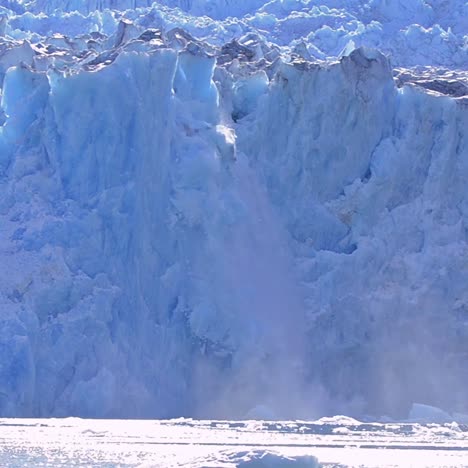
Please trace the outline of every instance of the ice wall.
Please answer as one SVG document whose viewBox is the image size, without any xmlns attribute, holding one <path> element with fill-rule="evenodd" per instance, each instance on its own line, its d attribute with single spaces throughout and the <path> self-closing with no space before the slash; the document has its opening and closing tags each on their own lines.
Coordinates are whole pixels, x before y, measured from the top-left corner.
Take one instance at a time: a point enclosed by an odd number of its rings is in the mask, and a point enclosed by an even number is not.
<svg viewBox="0 0 468 468">
<path fill-rule="evenodd" d="M 52 71 L 38 74 L 20 66 L 7 69 L 2 104 L 7 119 L 2 129 L 4 192 L 10 196 L 3 209 L 5 261 L 15 266 L 15 275 L 5 267 L 2 285 L 6 310 L 12 312 L 5 324 L 5 346 L 11 354 L 2 376 L 3 414 L 15 414 L 168 417 L 203 410 L 235 416 L 248 408 L 256 394 L 258 400 L 268 395 L 259 382 L 273 378 L 285 356 L 300 359 L 300 352 L 287 344 L 287 337 L 296 335 L 299 347 L 302 308 L 296 292 L 292 260 L 285 254 L 287 234 L 275 217 L 244 156 L 236 161 L 234 131 L 220 123 L 219 94 L 212 80 L 215 59 L 199 51 L 176 52 L 168 47 L 148 53 L 124 52 L 110 65 L 98 71 L 65 75 Z M 284 309 L 289 307 L 291 316 L 284 321 Z M 6 331 L 15 324 L 18 335 Z M 243 386 L 239 396 L 234 386 Z"/>
<path fill-rule="evenodd" d="M 359 395 L 365 401 L 355 403 L 367 412 L 384 411 L 403 416 L 407 410 L 408 399 L 427 400 L 453 409 L 464 401 L 462 390 L 467 371 L 461 358 L 467 352 L 463 343 L 467 328 L 463 297 L 466 271 L 462 264 L 466 249 L 466 198 L 463 193 L 467 148 L 467 102 L 428 94 L 414 87 L 395 89 L 387 63 L 381 55 L 360 49 L 329 68 L 284 65 L 277 74 L 252 123 L 239 130 L 239 142 L 255 159 L 272 201 L 279 209 L 291 235 L 298 268 L 307 291 L 310 369 L 315 378 L 349 402 Z"/>
<path fill-rule="evenodd" d="M 466 46 L 460 40 L 466 32 L 442 7 L 428 2 L 409 2 L 406 8 L 390 8 L 388 2 L 329 2 L 321 8 L 311 2 L 166 2 L 170 7 L 143 1 L 10 2 L 2 8 L 0 146 L 0 348 L 0 415 L 13 416 L 174 417 L 241 417 L 262 408 L 276 417 L 311 417 L 328 413 L 405 415 L 414 401 L 443 407 L 448 411 L 467 412 L 466 281 L 466 200 L 468 107 L 466 100 Z M 386 31 L 404 28 L 415 14 L 424 28 L 454 25 L 449 54 L 444 43 L 431 55 L 400 54 Z M 335 43 L 336 37 L 370 19 L 378 41 L 369 42 L 397 55 L 391 62 L 432 66 L 394 71 L 386 55 L 348 39 Z M 440 64 L 453 63 L 454 71 L 434 67 Z M 462 1 L 451 5 L 462 12 Z"/>
</svg>

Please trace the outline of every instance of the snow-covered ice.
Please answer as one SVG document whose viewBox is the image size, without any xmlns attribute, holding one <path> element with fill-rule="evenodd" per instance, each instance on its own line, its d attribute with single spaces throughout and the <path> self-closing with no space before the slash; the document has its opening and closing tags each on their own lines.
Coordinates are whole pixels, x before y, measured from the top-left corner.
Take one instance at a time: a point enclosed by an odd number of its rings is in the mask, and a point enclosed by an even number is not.
<svg viewBox="0 0 468 468">
<path fill-rule="evenodd" d="M 169 417 L 241 418 L 249 415 L 271 419 L 311 418 L 340 413 L 355 417 L 370 416 L 413 420 L 468 414 L 468 194 L 468 4 L 461 0 L 321 0 L 211 0 L 3 0 L 0 7 L 0 413 L 4 417 Z"/>
</svg>

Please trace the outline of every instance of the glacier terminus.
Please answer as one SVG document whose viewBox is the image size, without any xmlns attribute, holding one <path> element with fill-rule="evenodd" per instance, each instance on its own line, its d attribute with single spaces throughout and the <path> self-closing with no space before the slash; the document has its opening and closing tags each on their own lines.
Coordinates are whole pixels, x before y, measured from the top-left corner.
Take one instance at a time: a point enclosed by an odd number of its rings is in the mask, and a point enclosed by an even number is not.
<svg viewBox="0 0 468 468">
<path fill-rule="evenodd" d="M 91 418 L 315 419 L 338 414 L 360 419 L 422 420 L 431 406 L 445 422 L 468 422 L 468 356 L 468 2 L 462 0 L 0 0 L 0 416 L 20 418 L 78 417 Z"/>
</svg>

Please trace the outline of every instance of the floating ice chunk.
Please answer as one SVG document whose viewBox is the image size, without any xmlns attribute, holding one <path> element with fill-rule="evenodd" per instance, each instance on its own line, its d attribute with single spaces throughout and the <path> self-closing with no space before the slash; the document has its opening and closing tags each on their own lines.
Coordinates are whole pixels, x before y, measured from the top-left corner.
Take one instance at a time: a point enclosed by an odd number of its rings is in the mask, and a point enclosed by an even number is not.
<svg viewBox="0 0 468 468">
<path fill-rule="evenodd" d="M 323 417 L 315 422 L 319 424 L 334 425 L 346 426 L 353 425 L 357 425 L 361 424 L 361 422 L 353 418 L 347 416 L 341 415 L 336 415 L 338 416 L 330 417 Z"/>
<path fill-rule="evenodd" d="M 291 467 L 296 468 L 302 467 L 303 468 L 317 468 L 321 466 L 316 457 L 310 456 L 289 457 L 271 452 L 255 451 L 244 455 L 239 453 L 241 459 L 236 464 L 236 468 L 287 468 Z"/>
</svg>

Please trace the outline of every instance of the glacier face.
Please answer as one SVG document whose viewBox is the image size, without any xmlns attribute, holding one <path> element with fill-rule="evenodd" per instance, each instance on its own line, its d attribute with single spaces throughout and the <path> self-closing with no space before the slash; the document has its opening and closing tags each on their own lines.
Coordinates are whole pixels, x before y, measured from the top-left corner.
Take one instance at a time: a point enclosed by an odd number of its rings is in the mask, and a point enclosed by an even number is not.
<svg viewBox="0 0 468 468">
<path fill-rule="evenodd" d="M 0 415 L 9 416 L 175 417 L 241 417 L 261 407 L 280 417 L 308 417 L 337 412 L 405 417 L 413 401 L 444 407 L 447 411 L 467 412 L 468 353 L 467 238 L 468 202 L 465 191 L 468 174 L 467 31 L 462 22 L 467 2 L 352 2 L 325 0 L 321 6 L 306 0 L 264 2 L 108 0 L 10 1 L 1 6 L 0 209 L 0 294 L 1 308 Z"/>
</svg>

